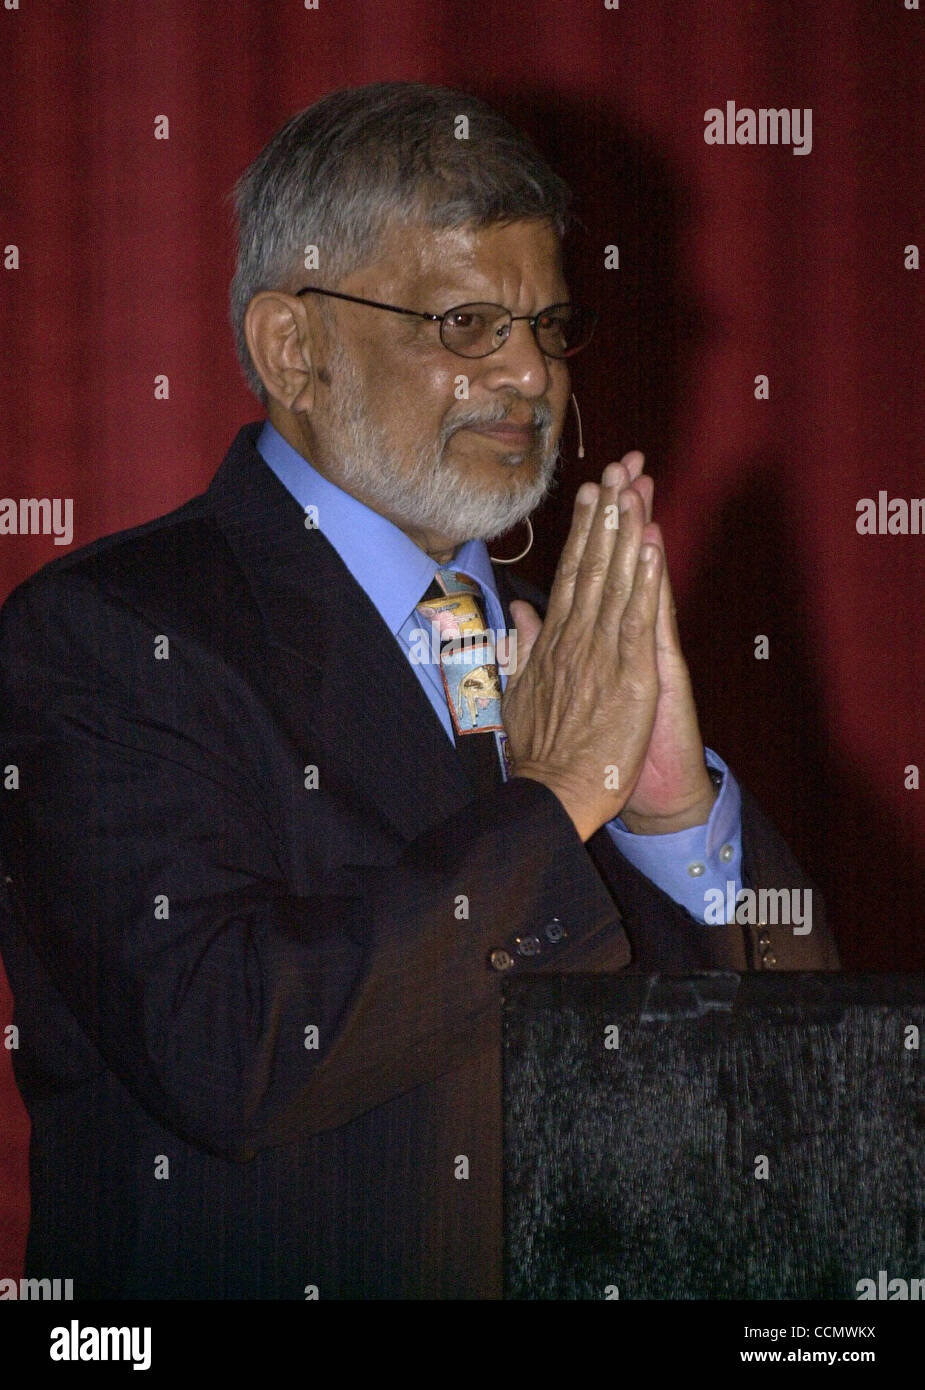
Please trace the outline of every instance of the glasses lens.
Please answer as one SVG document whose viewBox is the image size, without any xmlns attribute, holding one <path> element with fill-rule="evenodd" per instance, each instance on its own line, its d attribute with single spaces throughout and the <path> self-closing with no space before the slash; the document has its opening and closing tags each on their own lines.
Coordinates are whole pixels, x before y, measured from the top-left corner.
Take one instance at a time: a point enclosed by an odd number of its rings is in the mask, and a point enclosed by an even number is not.
<svg viewBox="0 0 925 1390">
<path fill-rule="evenodd" d="M 500 305 L 476 303 L 456 307 L 445 314 L 441 322 L 440 337 L 445 347 L 461 356 L 478 357 L 487 355 L 500 347 L 509 335 L 511 327 L 511 315 Z"/>
<path fill-rule="evenodd" d="M 565 358 L 573 355 L 589 344 L 598 318 L 595 312 L 578 305 L 563 304 L 552 306 L 540 315 L 536 324 L 536 336 L 541 349 L 546 355 L 556 358 Z"/>
</svg>

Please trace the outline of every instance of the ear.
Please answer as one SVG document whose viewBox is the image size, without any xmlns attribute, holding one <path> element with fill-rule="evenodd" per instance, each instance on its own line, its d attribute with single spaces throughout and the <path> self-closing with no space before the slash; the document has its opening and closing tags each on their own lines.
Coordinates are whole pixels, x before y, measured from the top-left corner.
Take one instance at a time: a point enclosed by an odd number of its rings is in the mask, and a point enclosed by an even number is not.
<svg viewBox="0 0 925 1390">
<path fill-rule="evenodd" d="M 290 411 L 311 413 L 314 403 L 316 379 L 313 361 L 320 345 L 321 324 L 302 299 L 278 290 L 260 291 L 250 300 L 245 314 L 244 327 L 247 344 L 252 360 L 269 396 Z"/>
</svg>

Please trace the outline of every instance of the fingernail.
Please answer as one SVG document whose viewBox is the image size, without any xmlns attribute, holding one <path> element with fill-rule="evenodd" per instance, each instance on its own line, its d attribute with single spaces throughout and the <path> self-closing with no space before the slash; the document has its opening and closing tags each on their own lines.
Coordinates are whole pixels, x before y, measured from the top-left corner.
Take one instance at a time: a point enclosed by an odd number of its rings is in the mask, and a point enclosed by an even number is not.
<svg viewBox="0 0 925 1390">
<path fill-rule="evenodd" d="M 614 486 L 623 479 L 624 470 L 619 463 L 610 463 L 604 470 L 602 476 L 602 485 L 609 487 Z"/>
<path fill-rule="evenodd" d="M 597 489 L 596 485 L 590 482 L 583 482 L 577 491 L 576 496 L 576 500 L 583 505 L 593 503 L 596 499 L 597 493 Z"/>
<path fill-rule="evenodd" d="M 658 552 L 657 547 L 650 544 L 645 544 L 640 551 L 640 558 L 648 565 L 654 564 Z"/>
</svg>

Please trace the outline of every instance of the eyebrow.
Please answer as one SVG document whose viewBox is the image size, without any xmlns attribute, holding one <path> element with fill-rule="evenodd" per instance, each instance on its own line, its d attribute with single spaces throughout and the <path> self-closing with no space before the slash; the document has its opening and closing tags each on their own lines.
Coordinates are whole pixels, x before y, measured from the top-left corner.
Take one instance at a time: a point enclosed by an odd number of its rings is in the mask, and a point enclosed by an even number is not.
<svg viewBox="0 0 925 1390">
<path fill-rule="evenodd" d="M 472 290 L 443 290 L 439 287 L 434 290 L 424 292 L 435 300 L 444 299 L 448 301 L 443 312 L 461 305 L 473 303 L 489 303 L 507 307 L 501 299 L 495 297 L 490 293 L 480 294 Z M 545 299 L 535 312 L 539 312 L 553 304 L 571 303 L 571 292 L 565 287 L 562 297 L 556 297 L 549 299 Z"/>
</svg>

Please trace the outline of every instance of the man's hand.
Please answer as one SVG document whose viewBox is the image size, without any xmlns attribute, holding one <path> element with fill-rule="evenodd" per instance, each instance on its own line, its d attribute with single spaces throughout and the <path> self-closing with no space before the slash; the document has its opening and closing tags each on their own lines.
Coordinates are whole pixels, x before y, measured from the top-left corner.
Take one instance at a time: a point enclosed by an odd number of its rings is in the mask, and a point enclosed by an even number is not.
<svg viewBox="0 0 925 1390">
<path fill-rule="evenodd" d="M 666 833 L 706 823 L 717 794 L 706 770 L 703 747 L 688 669 L 681 650 L 675 608 L 666 561 L 663 565 L 656 630 L 656 648 L 659 683 L 659 696 L 652 734 L 642 770 L 621 815 L 628 829 L 635 833 L 655 834 Z M 659 527 L 649 522 L 645 537 L 660 546 L 664 558 L 664 544 Z"/>
<path fill-rule="evenodd" d="M 516 774 L 545 782 L 560 798 L 584 840 L 619 813 L 633 833 L 666 833 L 706 822 L 716 794 L 705 768 L 703 750 L 687 667 L 682 654 L 660 527 L 650 522 L 654 485 L 642 472 L 643 456 L 635 450 L 605 470 L 600 490 L 588 482 L 578 491 L 572 527 L 560 560 L 544 624 L 529 604 L 516 600 L 511 609 L 518 629 L 519 670 L 509 679 L 502 708 Z M 524 703 L 546 704 L 531 722 Z M 650 706 L 653 655 L 656 687 L 654 712 Z M 619 508 L 619 532 L 611 530 L 614 502 Z M 651 567 L 643 553 L 653 546 L 657 554 Z M 652 587 L 657 585 L 657 606 L 651 618 Z"/>
<path fill-rule="evenodd" d="M 501 709 L 516 776 L 530 777 L 549 786 L 565 807 L 583 841 L 620 812 L 643 770 L 654 724 L 659 690 L 656 629 L 663 564 L 661 548 L 644 542 L 646 504 L 643 495 L 630 485 L 641 470 L 641 455 L 635 454 L 605 469 L 601 487 L 587 481 L 577 491 L 572 525 L 555 576 L 544 623 L 529 604 L 517 600 L 511 606 L 518 632 L 518 666 L 508 680 Z"/>
</svg>

